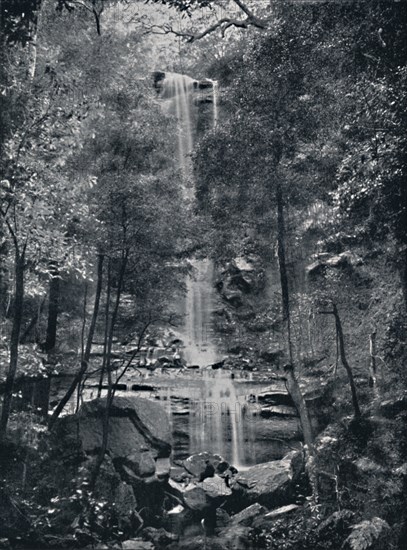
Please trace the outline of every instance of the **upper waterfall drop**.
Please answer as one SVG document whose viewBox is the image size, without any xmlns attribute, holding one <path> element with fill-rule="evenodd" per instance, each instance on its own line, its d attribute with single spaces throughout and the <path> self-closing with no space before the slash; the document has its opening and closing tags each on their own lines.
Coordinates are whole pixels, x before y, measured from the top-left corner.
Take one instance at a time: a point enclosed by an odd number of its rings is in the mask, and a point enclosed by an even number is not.
<svg viewBox="0 0 407 550">
<path fill-rule="evenodd" d="M 154 76 L 155 86 L 161 98 L 164 110 L 176 118 L 178 125 L 178 161 L 186 199 L 193 199 L 195 195 L 193 180 L 193 168 L 191 156 L 197 131 L 200 105 L 212 103 L 212 113 L 210 126 L 214 127 L 218 121 L 218 87 L 217 82 L 209 79 L 200 81 L 194 79 L 186 75 L 169 72 L 155 72 Z M 179 335 L 184 344 L 184 357 L 188 364 L 204 366 L 215 363 L 219 357 L 216 343 L 213 338 L 212 321 L 212 312 L 215 305 L 214 270 L 212 261 L 207 259 L 192 259 L 190 263 L 193 268 L 193 273 L 187 278 L 186 285 L 187 290 L 183 312 L 185 316 L 185 321 Z"/>
<path fill-rule="evenodd" d="M 165 103 L 167 112 L 175 116 L 178 122 L 178 148 L 179 164 L 182 176 L 185 182 L 192 176 L 192 166 L 190 156 L 193 146 L 193 120 L 192 113 L 194 85 L 197 82 L 189 76 L 175 73 L 165 73 L 165 77 L 163 81 L 160 94 L 162 99 Z"/>
</svg>

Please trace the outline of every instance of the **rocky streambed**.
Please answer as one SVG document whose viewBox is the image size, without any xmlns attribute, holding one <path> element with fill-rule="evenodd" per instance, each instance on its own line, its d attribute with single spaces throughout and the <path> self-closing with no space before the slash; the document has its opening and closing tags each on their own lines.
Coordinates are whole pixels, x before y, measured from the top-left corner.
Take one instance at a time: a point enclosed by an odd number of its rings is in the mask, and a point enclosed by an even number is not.
<svg viewBox="0 0 407 550">
<path fill-rule="evenodd" d="M 173 458 L 172 449 L 172 432 L 169 416 L 157 401 L 134 396 L 127 397 L 117 396 L 110 411 L 108 444 L 105 460 L 96 485 L 96 494 L 117 509 L 123 534 L 134 535 L 124 543 L 122 548 L 197 548 L 202 538 L 211 537 L 212 544 L 216 540 L 226 549 L 250 548 L 249 541 L 252 530 L 279 515 L 295 513 L 300 489 L 303 484 L 303 459 L 301 451 L 292 450 L 281 459 L 241 468 L 235 466 L 219 454 L 208 451 L 193 454 L 182 460 Z M 85 403 L 77 414 L 61 417 L 55 434 L 60 443 L 80 450 L 84 470 L 89 469 L 102 444 L 103 430 L 103 416 L 106 400 L 102 398 Z"/>
</svg>

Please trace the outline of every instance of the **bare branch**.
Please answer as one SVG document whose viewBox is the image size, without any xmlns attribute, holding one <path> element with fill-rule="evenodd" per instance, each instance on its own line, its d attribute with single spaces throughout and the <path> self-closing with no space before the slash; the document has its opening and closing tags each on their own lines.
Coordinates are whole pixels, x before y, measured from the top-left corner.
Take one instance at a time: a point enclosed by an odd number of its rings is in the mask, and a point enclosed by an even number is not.
<svg viewBox="0 0 407 550">
<path fill-rule="evenodd" d="M 256 18 L 255 16 L 247 6 L 240 0 L 233 0 L 234 3 L 250 18 L 254 19 Z"/>
<path fill-rule="evenodd" d="M 149 26 L 143 23 L 146 33 L 157 34 L 173 34 L 184 39 L 190 43 L 203 38 L 219 29 L 223 38 L 227 29 L 232 27 L 246 29 L 251 26 L 262 30 L 266 29 L 268 24 L 267 20 L 260 19 L 240 0 L 232 0 L 246 16 L 244 19 L 225 17 L 217 21 L 202 31 L 195 33 L 184 31 L 179 31 L 175 29 L 170 25 L 151 25 Z"/>
</svg>

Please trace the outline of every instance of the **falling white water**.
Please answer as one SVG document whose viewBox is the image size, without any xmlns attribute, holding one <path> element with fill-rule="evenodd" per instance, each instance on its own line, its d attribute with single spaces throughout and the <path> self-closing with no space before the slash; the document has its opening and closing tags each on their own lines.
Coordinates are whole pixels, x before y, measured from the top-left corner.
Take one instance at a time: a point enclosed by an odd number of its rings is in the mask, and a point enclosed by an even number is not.
<svg viewBox="0 0 407 550">
<path fill-rule="evenodd" d="M 251 423 L 247 424 L 248 414 L 244 395 L 238 395 L 234 382 L 229 373 L 220 370 L 204 369 L 202 382 L 204 387 L 199 399 L 190 399 L 191 410 L 188 419 L 189 451 L 193 453 L 202 450 L 207 450 L 224 456 L 236 466 L 241 467 L 245 462 L 245 442 L 243 416 L 243 410 L 246 410 L 246 435 L 251 432 Z M 206 259 L 191 259 L 192 274 L 186 280 L 185 322 L 179 336 L 185 345 L 184 354 L 187 364 L 204 366 L 213 364 L 220 358 L 213 335 L 212 320 L 212 312 L 215 306 L 214 273 L 213 261 Z M 199 83 L 187 76 L 173 73 L 166 73 L 161 89 L 161 97 L 168 113 L 176 117 L 178 124 L 178 155 L 180 171 L 183 179 L 186 198 L 193 199 L 193 174 L 190 154 L 193 148 L 199 104 Z M 216 126 L 219 120 L 218 97 L 218 83 L 210 80 L 212 87 L 203 87 L 212 91 L 212 126 Z M 209 100 L 206 94 L 205 103 Z"/>
<path fill-rule="evenodd" d="M 162 86 L 161 97 L 168 112 L 176 117 L 178 124 L 178 158 L 180 171 L 185 184 L 192 178 L 192 164 L 190 156 L 193 146 L 193 118 L 192 114 L 193 108 L 193 95 L 195 80 L 188 76 L 175 73 L 166 73 Z M 187 197 L 192 198 L 190 192 L 183 186 Z"/>
<path fill-rule="evenodd" d="M 204 410 L 204 430 L 207 440 L 207 448 L 214 452 L 224 456 L 226 455 L 233 465 L 237 467 L 242 466 L 244 462 L 244 445 L 243 412 L 246 402 L 244 396 L 239 396 L 229 373 L 225 373 L 221 370 L 208 371 L 205 375 Z M 230 456 L 226 449 L 229 448 Z"/>
<path fill-rule="evenodd" d="M 216 347 L 213 341 L 212 314 L 214 306 L 214 294 L 213 283 L 214 277 L 212 260 L 207 259 L 191 260 L 193 271 L 187 279 L 186 312 L 184 330 L 184 342 L 186 346 L 184 353 L 185 360 L 191 365 L 209 365 L 215 363 L 218 357 Z"/>
<path fill-rule="evenodd" d="M 185 343 L 184 357 L 189 365 L 198 365 L 202 366 L 213 364 L 219 357 L 212 333 L 212 322 L 211 317 L 214 306 L 214 276 L 213 263 L 207 259 L 191 259 L 192 274 L 186 280 L 187 290 L 185 304 L 185 322 L 179 338 Z M 185 198 L 194 199 L 193 182 L 193 168 L 190 155 L 193 149 L 196 127 L 197 111 L 200 103 L 193 100 L 199 98 L 198 82 L 188 76 L 174 73 L 166 73 L 161 88 L 161 97 L 168 113 L 176 117 L 178 124 L 178 157 L 180 170 L 184 184 Z M 213 126 L 217 124 L 218 116 L 217 82 L 212 81 Z"/>
</svg>

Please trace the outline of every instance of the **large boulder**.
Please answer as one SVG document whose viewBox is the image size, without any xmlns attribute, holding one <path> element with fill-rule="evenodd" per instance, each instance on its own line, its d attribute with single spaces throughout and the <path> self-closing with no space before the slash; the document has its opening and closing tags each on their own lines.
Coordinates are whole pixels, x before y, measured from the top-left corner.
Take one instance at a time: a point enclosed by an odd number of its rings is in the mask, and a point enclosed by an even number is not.
<svg viewBox="0 0 407 550">
<path fill-rule="evenodd" d="M 229 496 L 232 494 L 232 490 L 226 485 L 225 479 L 217 475 L 212 476 L 205 479 L 200 483 L 196 484 L 202 488 L 206 495 L 210 499 L 216 499 Z"/>
<path fill-rule="evenodd" d="M 171 432 L 168 417 L 163 408 L 155 402 L 137 397 L 115 397 L 110 410 L 107 456 L 113 462 L 115 469 L 119 472 L 122 479 L 137 489 L 139 484 L 145 481 L 151 482 L 156 479 L 156 461 L 171 456 Z M 61 418 L 57 427 L 58 436 L 67 440 L 76 439 L 79 443 L 82 450 L 89 456 L 97 455 L 102 445 L 103 433 L 103 421 L 107 399 L 97 399 L 86 403 L 82 406 L 78 414 Z"/>
<path fill-rule="evenodd" d="M 156 458 L 164 458 L 170 456 L 171 450 L 171 431 L 168 417 L 165 411 L 158 403 L 139 397 L 115 397 L 110 409 L 108 449 L 112 455 L 123 456 L 130 454 L 127 450 L 131 451 L 138 446 L 133 444 L 141 442 L 140 435 L 142 438 L 141 447 L 150 449 Z M 106 404 L 106 399 L 97 399 L 86 403 L 82 406 L 79 412 L 81 436 L 85 450 L 90 451 L 101 446 L 102 420 Z M 90 434 L 88 428 L 92 423 L 96 423 L 96 430 Z"/>
<path fill-rule="evenodd" d="M 234 498 L 244 505 L 248 505 L 256 503 L 272 508 L 292 502 L 295 491 L 295 485 L 303 468 L 303 460 L 301 452 L 293 451 L 280 460 L 265 463 L 256 465 L 237 475 L 236 482 L 233 486 Z"/>
<path fill-rule="evenodd" d="M 198 453 L 190 456 L 182 462 L 185 469 L 189 473 L 194 477 L 199 478 L 200 474 L 204 472 L 206 468 L 208 460 L 213 466 L 216 472 L 220 464 L 226 465 L 225 470 L 229 466 L 221 456 L 217 454 L 209 453 L 211 452 L 204 452 Z M 222 473 L 221 471 L 218 473 Z"/>
<path fill-rule="evenodd" d="M 190 483 L 186 486 L 182 485 L 171 479 L 168 482 L 168 492 L 176 497 L 178 501 L 182 501 L 184 506 L 190 510 L 198 511 L 202 511 L 208 508 L 215 507 L 224 499 L 232 495 L 232 490 L 226 485 L 225 480 L 216 474 L 215 476 L 207 478 L 202 482 L 194 482 Z"/>
<path fill-rule="evenodd" d="M 169 457 L 171 452 L 171 434 L 169 422 L 167 415 L 163 408 L 155 402 L 137 397 L 115 397 L 110 410 L 108 444 L 107 450 L 112 459 L 127 459 L 132 462 L 136 459 L 135 454 L 149 452 L 154 459 Z M 60 435 L 69 435 L 70 431 L 78 436 L 84 451 L 89 454 L 95 454 L 101 449 L 103 433 L 103 420 L 106 404 L 106 399 L 96 399 L 84 404 L 77 415 L 62 418 L 59 427 Z M 141 460 L 140 456 L 136 460 Z"/>
</svg>

